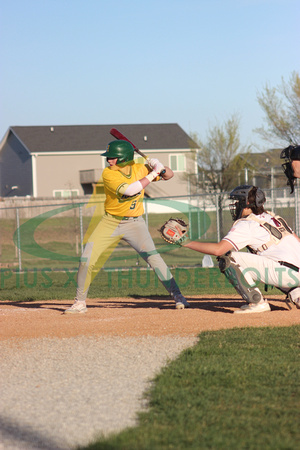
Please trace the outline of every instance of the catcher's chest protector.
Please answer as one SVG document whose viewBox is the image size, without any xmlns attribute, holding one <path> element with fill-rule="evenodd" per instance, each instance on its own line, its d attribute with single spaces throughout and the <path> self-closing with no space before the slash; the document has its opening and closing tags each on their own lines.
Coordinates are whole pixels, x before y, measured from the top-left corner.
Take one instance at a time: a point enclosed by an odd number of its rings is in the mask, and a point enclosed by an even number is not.
<svg viewBox="0 0 300 450">
<path fill-rule="evenodd" d="M 292 234 L 293 232 L 286 222 L 283 218 L 272 213 L 266 210 L 266 212 L 273 217 L 273 225 L 263 219 L 259 219 L 255 214 L 251 214 L 244 218 L 238 220 L 253 220 L 259 223 L 261 227 L 262 227 L 269 233 L 270 237 L 269 241 L 264 244 L 258 248 L 257 248 L 256 252 L 261 252 L 267 250 L 271 245 L 276 245 L 285 237 Z"/>
</svg>

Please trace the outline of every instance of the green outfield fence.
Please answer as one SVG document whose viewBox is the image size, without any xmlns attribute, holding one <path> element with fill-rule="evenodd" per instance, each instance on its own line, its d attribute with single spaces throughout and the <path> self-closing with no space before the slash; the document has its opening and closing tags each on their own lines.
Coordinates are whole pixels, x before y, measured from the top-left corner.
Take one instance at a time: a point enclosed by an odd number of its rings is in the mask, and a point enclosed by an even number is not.
<svg viewBox="0 0 300 450">
<path fill-rule="evenodd" d="M 95 224 L 103 212 L 103 200 L 97 198 L 92 205 L 89 197 L 74 198 L 69 200 L 45 199 L 33 199 L 25 197 L 2 198 L 0 210 L 0 270 L 8 275 L 10 271 L 67 270 L 77 270 L 79 259 L 83 249 L 83 240 L 86 232 L 91 223 Z M 143 201 L 145 212 L 144 217 L 156 245 L 169 267 L 188 267 L 201 265 L 203 255 L 189 250 L 168 245 L 161 239 L 158 230 L 161 225 L 170 217 L 182 217 L 190 223 L 190 239 L 217 242 L 223 237 L 232 225 L 232 221 L 229 209 L 228 193 L 222 194 L 209 194 L 173 197 L 147 198 Z M 296 233 L 300 236 L 300 188 L 296 186 L 295 191 L 292 195 L 287 187 L 265 190 L 267 198 L 266 209 L 271 210 L 284 217 Z M 121 241 L 110 257 L 105 266 L 105 270 L 111 270 L 125 268 L 146 267 L 145 263 L 135 252 L 131 247 Z"/>
</svg>

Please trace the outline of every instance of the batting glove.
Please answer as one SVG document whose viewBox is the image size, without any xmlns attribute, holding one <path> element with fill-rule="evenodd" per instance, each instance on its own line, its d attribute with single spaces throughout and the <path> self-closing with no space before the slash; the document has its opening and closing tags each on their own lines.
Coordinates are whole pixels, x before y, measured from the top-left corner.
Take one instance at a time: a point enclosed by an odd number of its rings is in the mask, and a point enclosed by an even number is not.
<svg viewBox="0 0 300 450">
<path fill-rule="evenodd" d="M 154 169 L 155 164 L 159 163 L 159 160 L 155 158 L 151 158 L 147 160 L 147 162 L 152 169 Z"/>
<path fill-rule="evenodd" d="M 158 161 L 155 165 L 154 164 L 153 170 L 159 174 L 164 170 L 164 165 L 162 163 Z"/>
</svg>

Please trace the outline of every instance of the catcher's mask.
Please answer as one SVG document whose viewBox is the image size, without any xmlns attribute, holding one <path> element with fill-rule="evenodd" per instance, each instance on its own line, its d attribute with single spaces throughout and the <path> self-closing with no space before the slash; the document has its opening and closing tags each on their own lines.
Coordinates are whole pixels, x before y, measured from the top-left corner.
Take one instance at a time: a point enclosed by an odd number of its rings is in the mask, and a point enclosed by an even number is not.
<svg viewBox="0 0 300 450">
<path fill-rule="evenodd" d="M 105 156 L 107 158 L 117 158 L 117 165 L 121 167 L 123 167 L 128 164 L 132 163 L 134 159 L 134 149 L 132 145 L 128 142 L 123 140 L 117 140 L 110 142 L 108 145 L 105 153 L 102 153 L 102 156 Z"/>
<path fill-rule="evenodd" d="M 282 150 L 280 156 L 281 159 L 285 159 L 285 163 L 282 164 L 283 169 L 286 176 L 288 180 L 287 183 L 291 188 L 291 193 L 295 192 L 294 191 L 294 186 L 296 178 L 293 171 L 292 165 L 292 161 L 295 160 L 300 160 L 300 145 L 296 145 L 294 146 L 290 145 L 290 146 Z"/>
<path fill-rule="evenodd" d="M 243 209 L 247 207 L 248 208 L 259 207 L 263 205 L 266 200 L 264 192 L 259 188 L 257 188 L 255 200 L 255 203 L 249 203 L 248 197 L 250 191 L 256 186 L 250 185 L 242 185 L 238 186 L 232 190 L 229 196 L 229 199 L 236 200 L 234 203 L 230 203 L 229 206 L 233 221 L 235 221 L 241 218 Z"/>
</svg>

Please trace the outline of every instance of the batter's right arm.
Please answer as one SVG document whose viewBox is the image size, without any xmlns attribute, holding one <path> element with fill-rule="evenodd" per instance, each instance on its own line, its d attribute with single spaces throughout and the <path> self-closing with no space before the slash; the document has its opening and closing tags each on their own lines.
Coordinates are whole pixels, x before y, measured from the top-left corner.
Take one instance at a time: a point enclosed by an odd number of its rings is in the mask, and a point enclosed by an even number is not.
<svg viewBox="0 0 300 450">
<path fill-rule="evenodd" d="M 157 159 L 152 171 L 147 175 L 141 179 L 125 187 L 124 191 L 119 190 L 122 195 L 133 196 L 137 194 L 149 184 L 160 176 L 163 169 L 164 173 L 161 175 L 164 180 L 167 180 L 173 177 L 173 171 L 167 167 L 164 167 Z"/>
<path fill-rule="evenodd" d="M 123 195 L 131 197 L 139 193 L 149 184 L 158 177 L 160 172 L 158 172 L 155 168 L 154 170 L 144 177 L 130 184 L 130 185 L 126 184 L 118 191 Z"/>
</svg>

